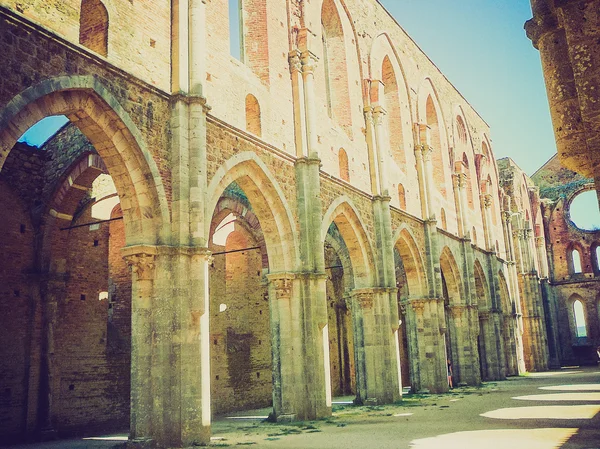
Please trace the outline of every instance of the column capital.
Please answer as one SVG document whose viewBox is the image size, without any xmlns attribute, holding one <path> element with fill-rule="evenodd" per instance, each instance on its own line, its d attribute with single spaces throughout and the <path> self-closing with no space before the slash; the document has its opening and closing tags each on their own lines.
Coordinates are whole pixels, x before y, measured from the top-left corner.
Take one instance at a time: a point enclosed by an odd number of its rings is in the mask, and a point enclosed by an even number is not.
<svg viewBox="0 0 600 449">
<path fill-rule="evenodd" d="M 540 247 L 544 247 L 545 245 L 545 238 L 542 236 L 539 236 L 535 237 L 536 246 Z"/>
<path fill-rule="evenodd" d="M 510 211 L 504 210 L 506 211 L 502 211 L 502 217 L 504 221 L 507 225 L 509 225 L 511 224 L 511 220 L 512 214 Z"/>
<path fill-rule="evenodd" d="M 153 279 L 154 275 L 155 262 L 156 254 L 140 253 L 135 254 L 131 254 L 123 256 L 127 264 L 127 265 L 131 267 L 133 273 L 135 273 L 140 280 L 149 280 Z"/>
<path fill-rule="evenodd" d="M 288 57 L 290 72 L 293 74 L 302 72 L 302 67 L 301 52 L 298 50 L 293 50 L 289 52 Z"/>
<path fill-rule="evenodd" d="M 286 272 L 287 273 L 276 273 L 267 275 L 268 282 L 274 286 L 275 292 L 275 298 L 278 300 L 287 300 L 291 299 L 292 293 L 292 285 L 295 278 L 295 274 Z"/>
<path fill-rule="evenodd" d="M 455 181 L 455 185 L 458 189 L 462 189 L 467 186 L 467 175 L 464 173 L 455 173 L 453 176 Z"/>
<path fill-rule="evenodd" d="M 320 167 L 321 165 L 321 160 L 319 157 L 313 156 L 305 156 L 296 159 L 295 164 L 296 166 L 301 165 L 316 165 Z"/>
<path fill-rule="evenodd" d="M 493 198 L 491 194 L 483 194 L 482 197 L 482 202 L 484 206 L 485 209 L 490 209 L 493 203 Z"/>
<path fill-rule="evenodd" d="M 356 289 L 351 292 L 351 296 L 355 304 L 359 305 L 361 309 L 372 309 L 374 302 L 374 293 L 373 289 Z"/>
<path fill-rule="evenodd" d="M 415 145 L 415 153 L 418 157 L 422 157 L 425 162 L 426 160 L 426 162 L 431 160 L 431 156 L 433 152 L 433 148 L 429 145 L 425 144 L 419 144 Z"/>
<path fill-rule="evenodd" d="M 313 53 L 307 50 L 301 52 L 301 57 L 300 55 L 302 72 L 305 76 L 314 74 L 318 61 L 318 57 Z"/>
</svg>

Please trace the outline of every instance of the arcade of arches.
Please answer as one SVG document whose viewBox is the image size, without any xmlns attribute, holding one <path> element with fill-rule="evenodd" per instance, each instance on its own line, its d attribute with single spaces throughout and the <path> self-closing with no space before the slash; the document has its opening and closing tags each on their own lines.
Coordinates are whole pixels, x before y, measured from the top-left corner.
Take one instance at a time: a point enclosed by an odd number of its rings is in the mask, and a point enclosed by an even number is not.
<svg viewBox="0 0 600 449">
<path fill-rule="evenodd" d="M 0 348 L 0 436 L 3 441 L 129 428 L 130 440 L 140 446 L 185 447 L 208 443 L 212 417 L 239 410 L 271 406 L 277 420 L 307 420 L 330 416 L 334 397 L 352 395 L 357 403 L 384 404 L 400 400 L 403 390 L 438 393 L 448 391 L 447 366 L 452 363 L 455 385 L 469 385 L 548 368 L 558 337 L 547 329 L 549 276 L 544 225 L 538 191 L 511 161 L 495 161 L 486 123 L 375 0 L 369 0 L 371 14 L 364 16 L 364 0 L 291 1 L 211 1 L 119 2 L 112 0 L 65 0 L 66 9 L 41 6 L 37 0 L 1 0 L 0 39 L 4 44 L 0 72 L 0 207 L 6 212 L 0 223 L 0 336 L 5 343 Z M 582 318 L 588 322 L 586 338 L 600 338 L 594 315 L 581 294 L 566 301 L 573 311 L 567 323 L 583 342 Z M 25 143 L 31 127 L 49 116 L 65 116 L 68 122 L 37 147 Z M 238 4 L 242 20 L 230 24 L 224 11 Z M 239 50 L 232 55 L 231 26 L 240 29 Z"/>
</svg>

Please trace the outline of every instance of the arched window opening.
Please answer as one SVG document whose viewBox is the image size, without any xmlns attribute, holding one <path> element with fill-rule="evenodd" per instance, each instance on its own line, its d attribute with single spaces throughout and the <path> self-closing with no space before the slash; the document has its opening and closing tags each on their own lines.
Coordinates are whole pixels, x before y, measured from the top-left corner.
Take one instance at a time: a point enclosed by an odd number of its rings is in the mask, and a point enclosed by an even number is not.
<svg viewBox="0 0 600 449">
<path fill-rule="evenodd" d="M 252 94 L 248 94 L 246 98 L 246 130 L 251 133 L 257 136 L 261 137 L 261 117 L 260 106 L 257 99 Z"/>
<path fill-rule="evenodd" d="M 350 182 L 350 180 L 348 158 L 346 151 L 344 149 L 340 149 L 339 152 L 339 162 L 340 178 L 345 181 Z"/>
<path fill-rule="evenodd" d="M 332 94 L 331 77 L 329 66 L 329 60 L 327 40 L 327 32 L 324 26 L 322 26 L 322 35 L 323 57 L 323 64 L 325 75 L 325 80 L 324 87 L 325 85 L 326 104 L 327 112 L 329 117 L 333 118 Z"/>
<path fill-rule="evenodd" d="M 80 16 L 79 43 L 99 54 L 106 57 L 108 53 L 108 37 L 109 19 L 107 9 L 100 0 L 82 0 Z"/>
<path fill-rule="evenodd" d="M 580 273 L 582 272 L 581 259 L 580 253 L 578 249 L 573 249 L 571 254 L 572 266 L 572 273 L 575 274 Z"/>
<path fill-rule="evenodd" d="M 441 226 L 443 230 L 447 231 L 447 223 L 446 214 L 444 208 L 442 208 L 441 211 L 440 215 L 441 217 Z"/>
<path fill-rule="evenodd" d="M 387 111 L 387 118 L 391 153 L 394 159 L 400 168 L 404 169 L 406 162 L 406 158 L 404 153 L 401 114 L 398 85 L 396 75 L 390 59 L 387 55 L 383 60 L 382 69 L 382 81 L 384 85 L 385 107 Z"/>
<path fill-rule="evenodd" d="M 333 0 L 324 0 L 322 8 L 323 54 L 325 73 L 325 86 L 329 91 L 326 101 L 329 103 L 328 110 L 330 117 L 350 135 L 351 131 L 351 113 L 347 67 L 347 62 L 344 37 L 342 25 L 337 8 Z"/>
<path fill-rule="evenodd" d="M 462 117 L 458 116 L 457 115 L 456 122 L 458 141 L 459 144 L 466 145 L 467 141 L 467 136 L 466 127 Z"/>
<path fill-rule="evenodd" d="M 437 112 L 431 95 L 429 95 L 426 102 L 426 117 L 429 128 L 430 144 L 433 148 L 432 159 L 433 164 L 436 168 L 434 171 L 434 178 L 435 184 L 444 198 L 446 197 L 446 182 L 444 170 L 444 164 L 442 154 L 440 131 L 439 122 Z"/>
<path fill-rule="evenodd" d="M 467 176 L 466 183 L 467 200 L 469 208 L 472 209 L 474 208 L 474 201 L 472 185 L 471 173 L 469 161 L 467 155 L 463 151 L 462 160 L 465 168 L 465 172 Z"/>
<path fill-rule="evenodd" d="M 489 148 L 486 142 L 484 141 L 482 144 L 482 152 L 486 159 L 486 164 L 490 162 L 490 155 Z"/>
<path fill-rule="evenodd" d="M 244 58 L 244 54 L 243 50 L 244 44 L 244 39 L 242 13 L 242 7 L 241 0 L 228 0 L 229 26 L 230 48 L 230 55 L 236 59 L 243 62 Z"/>
<path fill-rule="evenodd" d="M 404 186 L 402 184 L 398 184 L 398 194 L 400 207 L 402 210 L 406 210 L 406 198 Z"/>
<path fill-rule="evenodd" d="M 575 300 L 573 304 L 573 311 L 575 323 L 575 332 L 577 338 L 583 338 L 587 337 L 587 330 L 585 316 L 584 308 L 582 302 L 579 300 Z"/>
<path fill-rule="evenodd" d="M 600 244 L 596 243 L 595 246 L 593 253 L 593 264 L 595 274 L 598 275 L 600 274 Z"/>
</svg>

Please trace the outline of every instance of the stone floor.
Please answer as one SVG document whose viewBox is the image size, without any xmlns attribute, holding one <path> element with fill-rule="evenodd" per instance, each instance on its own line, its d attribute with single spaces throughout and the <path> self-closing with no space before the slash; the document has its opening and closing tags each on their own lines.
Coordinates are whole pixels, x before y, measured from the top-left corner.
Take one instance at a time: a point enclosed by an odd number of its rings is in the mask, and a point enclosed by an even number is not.
<svg viewBox="0 0 600 449">
<path fill-rule="evenodd" d="M 368 407 L 356 407 L 349 404 L 334 404 L 334 415 L 329 419 L 313 422 L 293 424 L 274 424 L 262 422 L 269 410 L 257 410 L 219 419 L 214 422 L 211 446 L 218 447 L 248 446 L 262 448 L 309 449 L 348 449 L 353 448 L 378 449 L 382 448 L 443 449 L 463 448 L 505 449 L 600 449 L 600 368 L 572 368 L 544 373 L 536 373 L 500 382 L 487 383 L 480 388 L 459 388 L 445 395 L 405 395 L 403 402 L 392 406 Z M 123 446 L 126 435 L 94 439 L 59 441 L 50 443 L 13 446 L 13 449 L 57 449 L 110 448 Z"/>
</svg>

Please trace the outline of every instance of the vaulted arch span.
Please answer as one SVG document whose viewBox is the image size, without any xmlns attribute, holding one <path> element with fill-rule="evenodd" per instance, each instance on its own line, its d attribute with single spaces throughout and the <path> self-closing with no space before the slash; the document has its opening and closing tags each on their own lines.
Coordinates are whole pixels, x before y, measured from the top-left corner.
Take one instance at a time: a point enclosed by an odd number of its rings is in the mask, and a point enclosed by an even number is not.
<svg viewBox="0 0 600 449">
<path fill-rule="evenodd" d="M 227 187 L 233 182 L 237 183 L 251 201 L 253 211 L 260 222 L 268 253 L 270 272 L 291 271 L 297 266 L 297 258 L 296 249 L 298 245 L 296 234 L 293 227 L 294 220 L 282 190 L 278 183 L 265 164 L 253 152 L 243 152 L 234 156 L 223 164 L 215 174 L 209 184 L 207 192 L 206 216 L 212 216 L 221 196 Z M 209 235 L 210 222 L 206 222 L 205 235 Z"/>
<path fill-rule="evenodd" d="M 394 238 L 395 246 L 401 256 L 404 269 L 410 297 L 417 298 L 426 296 L 427 292 L 427 282 L 424 268 L 422 255 L 414 238 L 410 231 L 405 227 L 401 227 L 396 232 Z"/>
<path fill-rule="evenodd" d="M 348 197 L 342 196 L 337 199 L 332 203 L 323 217 L 322 223 L 321 234 L 322 240 L 324 243 L 331 223 L 335 223 L 344 242 L 353 263 L 352 268 L 355 280 L 354 284 L 356 288 L 369 287 L 373 285 L 373 276 L 372 269 L 374 265 L 372 248 L 365 230 L 366 229 L 360 217 L 356 208 Z"/>
<path fill-rule="evenodd" d="M 140 133 L 127 112 L 97 78 L 90 76 L 65 76 L 45 80 L 27 89 L 12 99 L 0 112 L 0 169 L 16 141 L 32 126 L 43 118 L 54 115 L 65 115 L 73 122 L 95 147 L 114 181 L 120 198 L 126 224 L 126 234 L 127 246 L 160 240 L 159 229 L 168 229 L 169 214 L 163 182 L 157 166 Z"/>
</svg>

